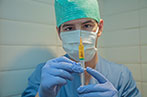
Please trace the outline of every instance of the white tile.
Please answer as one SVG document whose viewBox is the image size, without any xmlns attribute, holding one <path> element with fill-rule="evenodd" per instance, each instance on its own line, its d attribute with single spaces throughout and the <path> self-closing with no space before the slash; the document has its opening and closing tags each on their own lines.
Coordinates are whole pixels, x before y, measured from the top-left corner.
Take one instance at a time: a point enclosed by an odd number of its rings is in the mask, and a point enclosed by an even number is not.
<svg viewBox="0 0 147 97">
<path fill-rule="evenodd" d="M 139 0 L 139 8 L 147 8 L 147 0 Z"/>
<path fill-rule="evenodd" d="M 140 12 L 140 21 L 141 19 L 140 24 L 142 26 L 147 26 L 147 8 L 143 9 L 141 9 Z"/>
<path fill-rule="evenodd" d="M 147 82 L 147 64 L 142 64 L 142 81 Z"/>
<path fill-rule="evenodd" d="M 58 57 L 66 54 L 66 53 L 62 47 L 60 46 L 57 47 L 58 51 Z"/>
<path fill-rule="evenodd" d="M 129 30 L 125 30 L 111 31 L 107 31 L 103 32 L 101 37 L 103 37 L 100 39 L 103 39 L 103 44 L 100 44 L 104 47 L 108 47 L 119 46 L 135 46 L 139 45 L 139 29 L 127 29 Z"/>
<path fill-rule="evenodd" d="M 53 5 L 54 4 L 54 0 L 31 0 L 33 1 L 41 3 Z"/>
<path fill-rule="evenodd" d="M 9 70 L 21 69 L 26 68 L 31 68 L 36 67 L 36 65 L 47 61 L 48 60 L 57 56 L 57 50 L 56 46 L 51 47 L 47 47 L 31 46 L 0 46 L 0 71 Z"/>
<path fill-rule="evenodd" d="M 0 19 L 0 44 L 25 44 L 42 45 L 56 45 L 57 40 L 56 39 L 56 35 L 57 33 L 55 27 L 56 29 L 55 25 L 45 25 L 41 24 L 27 23 L 19 22 L 4 20 Z"/>
<path fill-rule="evenodd" d="M 0 3 L 1 1 L 0 8 L 0 18 L 4 18 L 16 20 L 20 21 L 29 22 L 41 23 L 50 24 L 55 24 L 55 17 L 54 10 L 53 6 L 46 4 L 33 2 L 29 0 L 1 0 Z"/>
<path fill-rule="evenodd" d="M 100 48 L 104 45 L 104 42 L 105 38 L 103 34 L 99 37 L 98 38 L 97 43 L 97 47 Z"/>
<path fill-rule="evenodd" d="M 139 64 L 140 63 L 139 52 L 139 47 L 114 47 L 110 48 L 101 48 L 102 56 L 107 59 L 114 62 L 121 64 Z"/>
<path fill-rule="evenodd" d="M 140 93 L 142 93 L 142 83 L 140 82 L 136 82 L 137 86 L 137 88 L 138 88 Z"/>
<path fill-rule="evenodd" d="M 98 51 L 97 51 L 100 56 L 104 56 L 103 52 L 104 54 L 104 52 L 103 48 L 98 48 Z"/>
<path fill-rule="evenodd" d="M 147 64 L 147 46 L 141 46 L 141 63 L 143 64 Z"/>
<path fill-rule="evenodd" d="M 104 16 L 104 32 L 108 32 L 116 30 L 117 31 L 122 29 L 126 29 L 135 28 L 139 26 L 139 11 L 132 11 L 132 12 L 117 14 L 119 15 Z"/>
<path fill-rule="evenodd" d="M 100 13 L 101 18 L 103 15 L 104 17 L 104 0 L 98 0 L 99 7 Z"/>
<path fill-rule="evenodd" d="M 62 46 L 62 40 L 61 40 L 59 35 L 57 34 L 56 33 L 57 40 L 57 44 L 58 46 Z"/>
<path fill-rule="evenodd" d="M 104 4 L 103 3 L 104 7 L 104 15 L 115 14 L 116 13 L 120 13 L 133 10 L 138 9 L 138 0 L 128 0 L 130 1 L 126 0 L 103 0 Z"/>
<path fill-rule="evenodd" d="M 146 97 L 147 95 L 147 83 L 142 83 L 142 97 Z"/>
<path fill-rule="evenodd" d="M 142 27 L 144 28 L 140 28 L 141 38 L 141 44 L 143 45 L 147 45 L 147 27 Z"/>
<path fill-rule="evenodd" d="M 129 69 L 132 73 L 133 77 L 136 81 L 141 81 L 141 64 L 125 64 Z"/>
<path fill-rule="evenodd" d="M 14 71 L 0 72 L 0 87 L 1 85 L 0 92 L 0 97 L 5 97 L 10 95 L 14 95 L 22 93 L 27 86 L 27 80 L 30 75 L 33 71 L 35 69 L 30 69 L 28 70 L 22 70 Z"/>
<path fill-rule="evenodd" d="M 16 95 L 4 96 L 7 97 L 21 97 L 21 94 L 16 94 Z"/>
<path fill-rule="evenodd" d="M 21 97 L 21 94 L 18 95 L 12 96 L 10 97 Z"/>
</svg>

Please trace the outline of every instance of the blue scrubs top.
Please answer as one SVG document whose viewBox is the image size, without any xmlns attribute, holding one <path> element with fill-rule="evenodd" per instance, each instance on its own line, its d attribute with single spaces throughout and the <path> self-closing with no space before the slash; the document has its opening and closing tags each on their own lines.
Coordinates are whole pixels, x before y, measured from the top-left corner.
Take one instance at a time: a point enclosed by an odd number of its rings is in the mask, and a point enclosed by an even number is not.
<svg viewBox="0 0 147 97">
<path fill-rule="evenodd" d="M 138 90 L 135 82 L 130 71 L 129 72 L 128 68 L 121 64 L 117 64 L 110 62 L 106 60 L 100 56 L 98 56 L 98 62 L 95 69 L 104 75 L 114 86 L 118 91 L 118 93 L 113 97 L 141 97 L 139 90 Z M 28 79 L 28 85 L 24 92 L 22 93 L 22 97 L 35 97 L 36 93 L 37 94 L 41 79 L 41 70 L 45 63 L 42 63 L 37 66 L 35 70 Z M 71 81 L 68 80 L 66 85 L 62 86 L 59 92 L 58 93 L 57 97 L 78 97 L 77 88 L 81 85 L 80 76 L 79 74 L 75 73 L 71 74 L 73 75 L 74 79 Z M 94 84 L 99 83 L 92 77 L 89 84 Z M 66 54 L 65 56 L 67 56 Z"/>
</svg>

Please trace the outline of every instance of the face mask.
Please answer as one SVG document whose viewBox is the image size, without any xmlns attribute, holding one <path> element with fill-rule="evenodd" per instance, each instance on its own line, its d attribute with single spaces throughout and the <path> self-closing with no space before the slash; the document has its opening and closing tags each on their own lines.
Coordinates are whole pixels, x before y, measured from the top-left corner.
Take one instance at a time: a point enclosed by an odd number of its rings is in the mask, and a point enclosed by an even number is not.
<svg viewBox="0 0 147 97">
<path fill-rule="evenodd" d="M 75 60 L 78 61 L 79 61 L 79 50 L 80 38 L 81 36 L 84 47 L 85 59 L 86 62 L 91 60 L 94 56 L 97 51 L 97 48 L 95 46 L 96 39 L 98 31 L 98 27 L 96 31 L 97 32 L 93 32 L 82 30 L 78 30 L 63 32 L 61 32 L 60 36 L 61 36 L 63 48 L 69 56 L 70 57 Z"/>
</svg>

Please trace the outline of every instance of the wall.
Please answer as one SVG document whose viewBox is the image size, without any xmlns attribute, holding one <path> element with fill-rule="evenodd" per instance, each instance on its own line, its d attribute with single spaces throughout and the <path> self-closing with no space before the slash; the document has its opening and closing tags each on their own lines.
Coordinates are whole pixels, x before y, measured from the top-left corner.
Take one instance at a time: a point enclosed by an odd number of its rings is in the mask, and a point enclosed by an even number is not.
<svg viewBox="0 0 147 97">
<path fill-rule="evenodd" d="M 147 14 L 147 0 L 99 0 L 101 4 L 101 13 L 102 17 L 104 20 L 104 30 L 102 35 L 99 40 L 100 40 L 100 44 L 99 44 L 101 55 L 105 57 L 107 59 L 120 64 L 125 64 L 132 72 L 133 76 L 137 83 L 137 85 L 142 95 L 142 97 L 146 97 L 147 95 L 147 76 L 146 78 L 147 70 L 147 43 L 147 18 L 146 20 Z"/>
<path fill-rule="evenodd" d="M 55 27 L 55 19 L 53 5 L 53 0 L 0 0 L 0 87 L 0 97 L 19 97 L 23 90 L 26 88 L 28 76 L 32 73 L 37 64 L 44 62 L 52 58 L 57 57 L 65 53 L 61 46 L 61 42 L 58 38 Z M 141 92 L 143 96 L 147 95 L 146 90 L 147 92 L 147 77 L 145 77 L 147 67 L 147 63 L 146 59 L 147 55 L 147 41 L 146 37 L 147 25 L 147 1 L 145 0 L 99 0 L 100 3 L 101 15 L 104 20 L 104 31 L 98 42 L 99 48 L 99 53 L 104 57 L 109 60 L 120 64 L 124 64 L 129 67 L 133 74 L 134 79 L 137 81 L 137 85 Z"/>
<path fill-rule="evenodd" d="M 61 43 L 57 36 L 55 22 L 55 17 L 53 11 L 54 11 L 52 1 L 48 0 L 46 1 L 40 0 L 0 0 L 0 97 L 15 97 L 19 96 L 26 87 L 27 83 L 27 79 L 28 77 L 33 71 L 37 64 L 44 62 L 50 59 L 61 55 L 64 54 L 62 49 L 61 48 Z"/>
</svg>

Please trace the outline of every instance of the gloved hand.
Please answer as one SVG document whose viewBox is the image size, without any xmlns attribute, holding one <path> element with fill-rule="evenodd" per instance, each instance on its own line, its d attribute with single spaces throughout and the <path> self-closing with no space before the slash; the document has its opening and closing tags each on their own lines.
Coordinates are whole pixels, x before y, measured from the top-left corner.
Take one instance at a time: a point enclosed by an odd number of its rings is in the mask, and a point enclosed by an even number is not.
<svg viewBox="0 0 147 97">
<path fill-rule="evenodd" d="M 67 80 L 72 80 L 73 78 L 71 74 L 72 73 L 80 73 L 84 72 L 84 70 L 80 65 L 80 64 L 73 61 L 72 61 L 64 56 L 50 60 L 46 63 L 42 69 L 41 77 L 41 81 L 39 89 L 39 97 L 56 97 L 57 94 L 61 86 L 66 84 L 67 82 Z"/>
<path fill-rule="evenodd" d="M 113 97 L 117 92 L 117 91 L 109 80 L 105 78 L 102 74 L 95 70 L 88 67 L 86 69 L 88 73 L 94 77 L 99 83 L 100 84 L 94 84 L 90 85 L 80 86 L 77 90 L 79 94 L 79 97 Z"/>
</svg>

